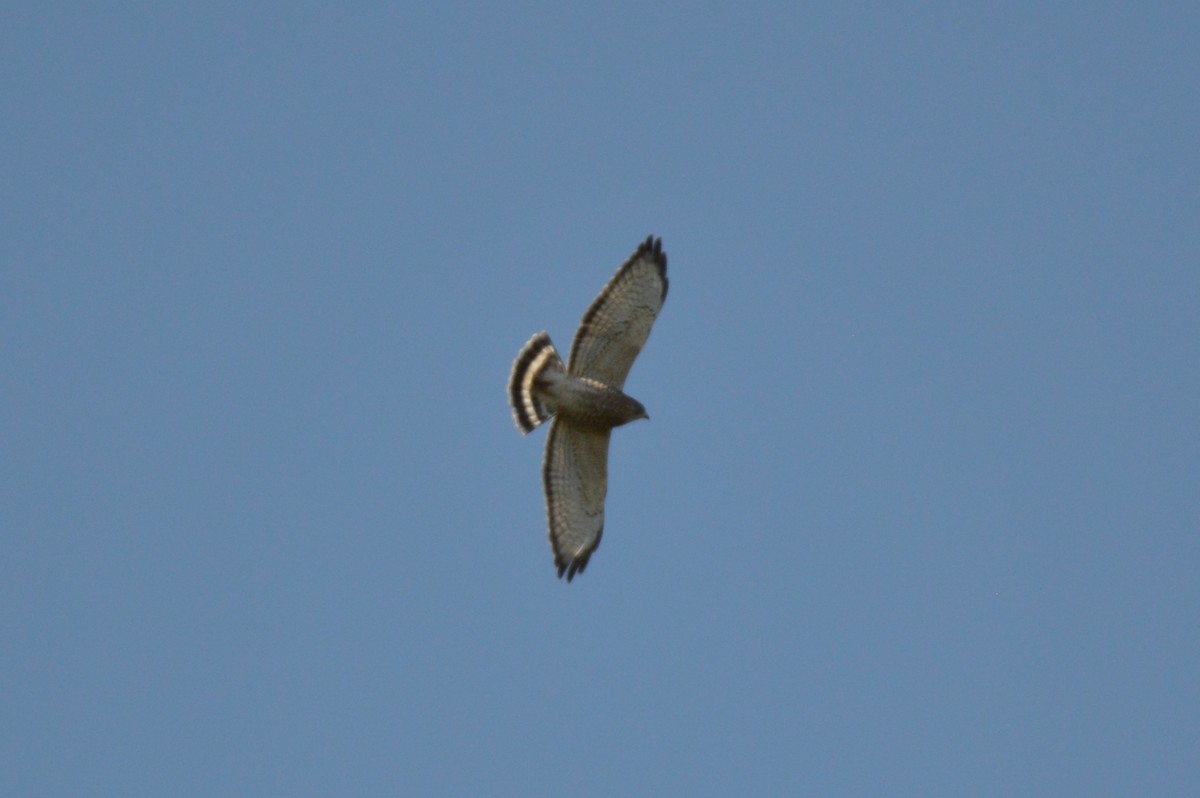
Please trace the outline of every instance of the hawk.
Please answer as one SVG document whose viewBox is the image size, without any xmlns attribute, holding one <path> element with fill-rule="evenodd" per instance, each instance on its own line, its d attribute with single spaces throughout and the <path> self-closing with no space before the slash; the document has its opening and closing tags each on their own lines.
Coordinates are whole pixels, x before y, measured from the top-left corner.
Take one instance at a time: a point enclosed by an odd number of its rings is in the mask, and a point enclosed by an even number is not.
<svg viewBox="0 0 1200 798">
<path fill-rule="evenodd" d="M 550 541 L 559 578 L 566 574 L 568 582 L 584 571 L 602 536 L 607 485 L 607 457 L 611 430 L 632 421 L 649 418 L 642 404 L 622 391 L 633 362 L 644 345 L 668 292 L 667 259 L 660 240 L 650 235 L 607 283 L 584 315 L 573 342 L 568 363 L 564 364 L 546 331 L 535 334 L 519 351 L 507 385 L 516 425 L 524 435 L 553 417 L 546 444 L 543 472 Z"/>
</svg>

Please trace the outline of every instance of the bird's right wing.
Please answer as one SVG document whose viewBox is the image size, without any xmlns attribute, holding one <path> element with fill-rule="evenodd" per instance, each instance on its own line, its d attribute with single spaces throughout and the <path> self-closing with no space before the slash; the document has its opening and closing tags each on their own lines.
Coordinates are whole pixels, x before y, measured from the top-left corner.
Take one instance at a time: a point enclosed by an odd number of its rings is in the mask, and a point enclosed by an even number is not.
<svg viewBox="0 0 1200 798">
<path fill-rule="evenodd" d="M 668 288 L 666 255 L 662 250 L 661 240 L 650 236 L 620 268 L 594 301 L 584 316 L 573 341 L 568 366 L 569 373 L 598 380 L 617 389 L 621 389 L 636 357 L 647 340 L 652 326 L 665 300 Z"/>
</svg>

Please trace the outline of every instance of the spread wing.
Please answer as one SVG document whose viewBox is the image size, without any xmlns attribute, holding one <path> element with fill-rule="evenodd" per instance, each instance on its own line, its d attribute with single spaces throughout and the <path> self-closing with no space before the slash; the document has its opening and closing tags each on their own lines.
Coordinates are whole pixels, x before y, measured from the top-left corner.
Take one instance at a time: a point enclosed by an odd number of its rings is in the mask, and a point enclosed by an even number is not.
<svg viewBox="0 0 1200 798">
<path fill-rule="evenodd" d="M 547 441 L 543 469 L 550 537 L 559 577 L 566 573 L 568 583 L 577 572 L 583 572 L 591 555 L 599 545 L 604 523 L 604 505 L 607 487 L 607 457 L 611 430 L 580 426 L 563 417 L 556 417 L 551 424 Z"/>
<path fill-rule="evenodd" d="M 584 316 L 572 344 L 568 368 L 569 373 L 598 380 L 617 389 L 621 389 L 636 357 L 644 345 L 667 294 L 666 257 L 660 240 L 650 236 L 620 268 L 594 301 Z"/>
</svg>

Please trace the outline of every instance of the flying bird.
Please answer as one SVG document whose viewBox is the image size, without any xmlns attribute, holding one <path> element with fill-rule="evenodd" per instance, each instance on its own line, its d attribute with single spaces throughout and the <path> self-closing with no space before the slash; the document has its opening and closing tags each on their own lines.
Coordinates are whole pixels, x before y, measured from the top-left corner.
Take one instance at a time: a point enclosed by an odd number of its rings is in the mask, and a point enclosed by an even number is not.
<svg viewBox="0 0 1200 798">
<path fill-rule="evenodd" d="M 550 541 L 559 578 L 565 574 L 568 582 L 584 571 L 603 534 L 609 440 L 612 429 L 638 419 L 649 419 L 643 405 L 622 391 L 633 362 L 646 342 L 668 292 L 667 259 L 660 240 L 651 236 L 642 242 L 598 295 L 584 315 L 576 334 L 565 366 L 547 332 L 538 332 L 521 349 L 513 365 L 508 388 L 516 425 L 524 435 L 552 418 L 545 449 L 543 475 Z"/>
</svg>

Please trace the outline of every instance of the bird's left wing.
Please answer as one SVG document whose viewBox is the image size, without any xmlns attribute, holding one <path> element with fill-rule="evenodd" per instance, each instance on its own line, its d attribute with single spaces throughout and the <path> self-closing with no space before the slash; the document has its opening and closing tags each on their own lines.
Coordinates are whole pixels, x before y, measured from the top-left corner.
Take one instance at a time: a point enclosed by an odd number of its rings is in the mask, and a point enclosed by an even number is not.
<svg viewBox="0 0 1200 798">
<path fill-rule="evenodd" d="M 560 579 L 565 572 L 569 582 L 577 572 L 583 572 L 591 555 L 599 545 L 604 525 L 604 508 L 607 485 L 607 459 L 611 430 L 581 426 L 564 417 L 556 417 L 551 424 L 546 446 L 543 472 L 549 527 L 549 535 Z"/>
</svg>

